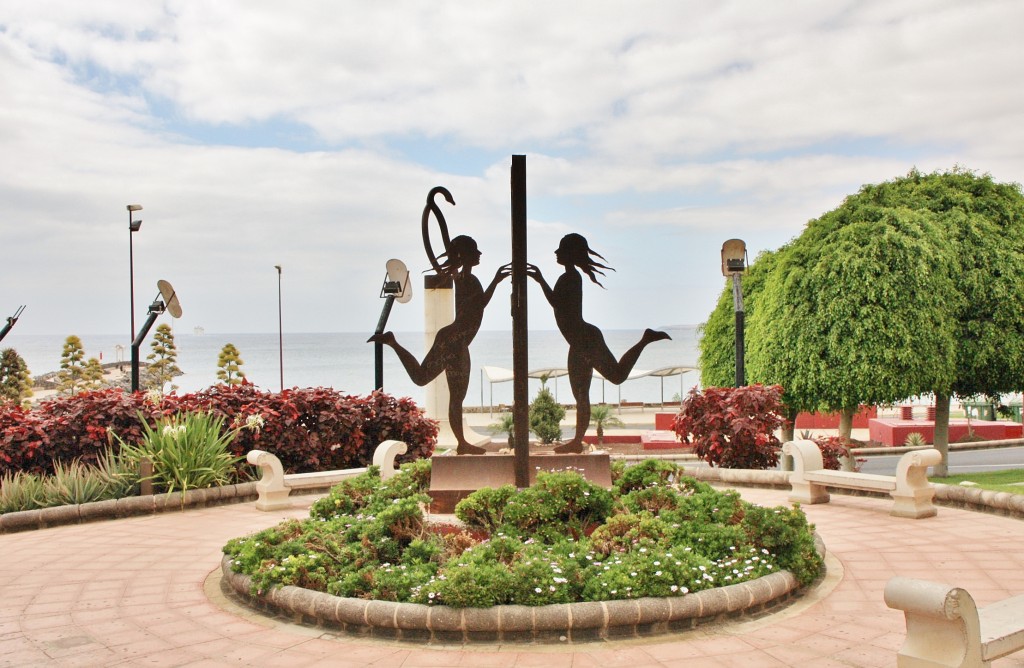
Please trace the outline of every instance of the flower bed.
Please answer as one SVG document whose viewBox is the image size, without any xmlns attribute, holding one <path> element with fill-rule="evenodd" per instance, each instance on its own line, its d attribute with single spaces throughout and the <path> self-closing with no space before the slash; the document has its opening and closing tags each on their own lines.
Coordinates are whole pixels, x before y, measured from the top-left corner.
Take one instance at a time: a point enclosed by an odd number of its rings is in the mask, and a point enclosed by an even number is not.
<svg viewBox="0 0 1024 668">
<path fill-rule="evenodd" d="M 457 530 L 428 522 L 422 510 L 429 478 L 429 460 L 404 466 L 400 474 L 382 484 L 375 470 L 344 483 L 313 505 L 310 520 L 289 521 L 224 546 L 231 585 L 260 602 L 292 610 L 324 622 L 405 637 L 434 637 L 535 638 L 550 633 L 610 634 L 609 628 L 670 628 L 701 618 L 763 605 L 815 580 L 823 565 L 810 527 L 799 508 L 761 508 L 742 501 L 734 491 L 721 491 L 684 476 L 673 463 L 649 461 L 629 469 L 616 465 L 612 491 L 594 486 L 574 472 L 540 474 L 535 486 L 518 491 L 511 487 L 480 490 L 461 502 L 455 512 L 462 524 Z M 572 612 L 561 611 L 565 605 L 584 607 Z"/>
</svg>

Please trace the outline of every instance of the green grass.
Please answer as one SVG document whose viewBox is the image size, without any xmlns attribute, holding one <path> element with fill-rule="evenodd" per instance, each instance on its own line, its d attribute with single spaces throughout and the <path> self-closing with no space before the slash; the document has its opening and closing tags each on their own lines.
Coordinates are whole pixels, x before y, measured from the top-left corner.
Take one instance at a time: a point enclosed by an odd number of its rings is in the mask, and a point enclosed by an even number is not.
<svg viewBox="0 0 1024 668">
<path fill-rule="evenodd" d="M 953 475 L 944 478 L 938 477 L 929 477 L 930 482 L 944 484 L 957 485 L 964 481 L 974 482 L 982 489 L 1020 494 L 1024 494 L 1024 484 L 1013 484 L 1017 483 L 1024 483 L 1024 469 L 1011 469 L 984 473 L 973 473 Z"/>
</svg>

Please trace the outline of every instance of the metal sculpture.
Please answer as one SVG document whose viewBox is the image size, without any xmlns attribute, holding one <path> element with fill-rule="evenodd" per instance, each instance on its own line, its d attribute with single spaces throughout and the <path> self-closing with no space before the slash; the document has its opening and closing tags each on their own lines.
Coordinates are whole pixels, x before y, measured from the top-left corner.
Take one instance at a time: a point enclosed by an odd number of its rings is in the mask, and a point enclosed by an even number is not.
<svg viewBox="0 0 1024 668">
<path fill-rule="evenodd" d="M 553 310 L 558 328 L 569 345 L 567 364 L 571 388 L 577 405 L 575 432 L 572 440 L 554 448 L 557 453 L 583 453 L 583 437 L 590 423 L 591 411 L 589 394 L 594 369 L 611 382 L 618 385 L 626 380 L 646 346 L 656 341 L 670 339 L 667 333 L 650 329 L 645 330 L 640 340 L 617 360 L 606 344 L 600 329 L 584 320 L 582 311 L 583 283 L 580 271 L 586 273 L 593 283 L 603 287 L 597 277 L 605 275 L 603 270 L 612 268 L 595 260 L 605 258 L 589 248 L 587 240 L 581 235 L 573 233 L 563 237 L 555 254 L 557 262 L 564 266 L 564 272 L 556 281 L 554 288 L 550 287 L 540 271 L 535 265 L 527 265 L 527 275 L 539 284 Z"/>
<path fill-rule="evenodd" d="M 457 454 L 485 454 L 485 450 L 468 442 L 465 438 L 463 424 L 463 403 L 469 388 L 471 365 L 469 347 L 481 325 L 484 310 L 491 299 L 497 285 L 511 274 L 511 268 L 508 264 L 499 267 L 486 290 L 471 270 L 480 263 L 481 254 L 475 240 L 463 234 L 450 239 L 446 221 L 434 199 L 437 194 L 443 195 L 448 202 L 455 205 L 451 193 L 443 187 L 435 187 L 429 192 L 422 218 L 424 247 L 431 265 L 440 277 L 452 280 L 455 290 L 455 314 L 453 322 L 439 329 L 432 345 L 421 362 L 398 342 L 391 331 L 376 333 L 367 340 L 389 346 L 394 350 L 413 382 L 420 386 L 425 385 L 445 371 L 450 396 L 449 409 L 449 423 L 458 443 Z M 429 221 L 432 212 L 437 218 L 444 247 L 444 253 L 435 255 L 430 242 Z"/>
</svg>

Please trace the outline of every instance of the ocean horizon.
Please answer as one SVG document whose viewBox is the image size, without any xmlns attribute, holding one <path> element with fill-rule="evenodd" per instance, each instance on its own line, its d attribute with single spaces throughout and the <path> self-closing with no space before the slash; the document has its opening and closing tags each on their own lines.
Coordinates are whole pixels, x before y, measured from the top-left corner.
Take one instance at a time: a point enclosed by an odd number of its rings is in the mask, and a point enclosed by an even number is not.
<svg viewBox="0 0 1024 668">
<path fill-rule="evenodd" d="M 283 333 L 283 367 L 284 387 L 330 387 L 347 394 L 364 395 L 374 390 L 374 344 L 366 342 L 367 332 L 307 333 Z M 178 352 L 177 363 L 184 373 L 173 381 L 179 394 L 201 390 L 217 383 L 217 358 L 224 345 L 231 342 L 239 350 L 246 378 L 261 389 L 273 391 L 281 389 L 281 364 L 278 333 L 224 333 L 173 331 Z M 470 348 L 472 367 L 470 390 L 464 403 L 466 407 L 512 404 L 512 382 L 490 382 L 482 369 L 486 366 L 512 370 L 512 331 L 491 330 L 479 332 Z M 678 376 L 630 378 L 619 387 L 595 378 L 591 391 L 591 401 L 660 403 L 684 395 L 699 382 L 699 372 L 693 371 Z M 655 342 L 644 350 L 633 373 L 671 367 L 696 367 L 699 356 L 697 326 L 664 327 L 673 340 Z M 0 348 L 14 348 L 25 360 L 33 377 L 59 370 L 61 353 L 67 334 L 22 335 L 13 329 L 0 344 Z M 529 370 L 565 367 L 568 346 L 557 330 L 530 331 L 528 352 Z M 131 358 L 130 340 L 119 334 L 80 334 L 86 358 L 96 357 L 104 364 L 123 361 L 127 369 Z M 384 391 L 397 396 L 408 396 L 422 406 L 425 400 L 425 390 L 412 383 L 393 350 L 384 347 Z M 605 330 L 604 337 L 613 354 L 620 356 L 637 341 L 643 330 Z M 420 360 L 424 353 L 424 332 L 395 332 L 397 340 Z M 562 403 L 573 403 L 568 380 L 564 377 L 548 379 L 548 385 Z M 152 333 L 139 351 L 143 363 L 151 351 Z M 530 379 L 530 397 L 535 395 L 540 385 L 539 379 Z"/>
</svg>

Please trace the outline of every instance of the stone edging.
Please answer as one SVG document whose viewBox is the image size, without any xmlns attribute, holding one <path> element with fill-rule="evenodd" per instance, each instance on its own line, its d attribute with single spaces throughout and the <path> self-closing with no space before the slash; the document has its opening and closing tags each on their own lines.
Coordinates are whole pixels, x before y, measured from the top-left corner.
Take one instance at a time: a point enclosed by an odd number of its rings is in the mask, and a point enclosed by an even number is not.
<svg viewBox="0 0 1024 668">
<path fill-rule="evenodd" d="M 0 514 L 0 534 L 117 518 L 137 516 L 248 501 L 257 498 L 256 482 L 248 482 L 224 486 L 187 490 L 184 494 L 180 492 L 129 497 L 79 504 L 74 504 Z"/>
<path fill-rule="evenodd" d="M 162 512 L 248 501 L 257 498 L 256 481 L 219 487 L 187 490 L 183 503 L 181 493 L 140 496 L 0 514 L 0 534 L 111 519 L 152 514 Z M 1024 520 L 1024 495 L 990 491 L 969 487 L 935 483 L 937 505 L 992 513 Z M 722 469 L 706 467 L 686 468 L 686 475 L 705 482 L 719 482 L 732 485 L 777 488 L 789 488 L 788 472 L 773 470 Z M 852 490 L 834 490 L 840 493 L 885 497 L 885 493 L 859 492 Z"/>
<path fill-rule="evenodd" d="M 644 637 L 694 628 L 699 624 L 731 617 L 754 616 L 789 599 L 799 587 L 796 577 L 787 571 L 776 572 L 751 581 L 674 597 L 575 603 L 538 606 L 503 605 L 486 608 L 463 608 L 347 598 L 293 586 L 276 587 L 263 595 L 255 596 L 250 593 L 251 576 L 232 572 L 230 557 L 222 558 L 223 585 L 248 604 L 298 623 L 338 629 L 354 635 L 423 642 L 523 642 L 546 641 L 581 642 L 630 637 Z M 824 555 L 824 545 L 818 540 L 818 550 Z"/>
<path fill-rule="evenodd" d="M 987 490 L 967 486 L 932 483 L 935 490 L 935 504 L 942 506 L 991 513 L 1024 520 L 1024 494 L 1017 494 Z M 783 488 L 789 488 L 788 476 L 790 472 L 774 471 L 727 469 L 699 468 L 686 470 L 686 474 L 706 482 L 719 482 L 732 485 Z M 875 496 L 886 499 L 889 495 L 883 492 L 876 492 L 840 489 L 830 489 L 831 492 L 862 496 Z"/>
</svg>

